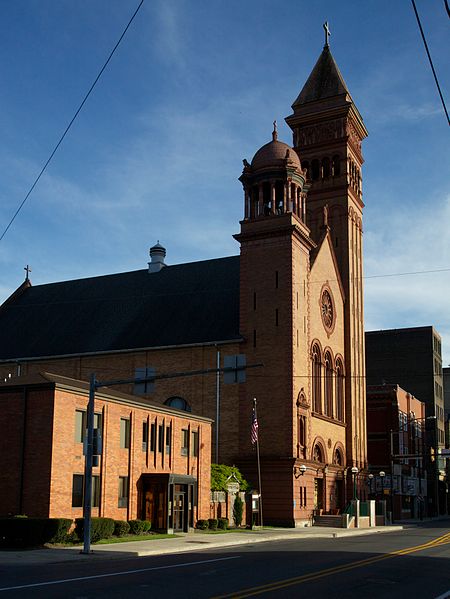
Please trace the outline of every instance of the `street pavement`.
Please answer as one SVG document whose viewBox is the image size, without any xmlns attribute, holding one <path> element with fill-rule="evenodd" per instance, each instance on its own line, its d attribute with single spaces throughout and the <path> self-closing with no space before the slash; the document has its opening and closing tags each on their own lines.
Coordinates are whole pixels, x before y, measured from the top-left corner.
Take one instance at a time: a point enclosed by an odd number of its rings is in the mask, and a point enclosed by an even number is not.
<svg viewBox="0 0 450 599">
<path fill-rule="evenodd" d="M 96 560 L 104 558 L 111 559 L 122 559 L 132 557 L 163 555 L 196 551 L 207 549 L 217 549 L 239 545 L 288 540 L 298 540 L 344 538 L 365 535 L 372 535 L 399 531 L 403 529 L 403 525 L 395 525 L 369 528 L 347 529 L 326 527 L 272 528 L 257 529 L 249 531 L 220 533 L 215 534 L 198 531 L 182 534 L 177 534 L 174 538 L 170 538 L 99 545 L 92 545 L 92 554 L 87 555 L 80 553 L 82 546 L 66 547 L 54 547 L 30 550 L 16 550 L 0 551 L 0 567 L 10 565 L 47 564 L 72 561 Z"/>
</svg>

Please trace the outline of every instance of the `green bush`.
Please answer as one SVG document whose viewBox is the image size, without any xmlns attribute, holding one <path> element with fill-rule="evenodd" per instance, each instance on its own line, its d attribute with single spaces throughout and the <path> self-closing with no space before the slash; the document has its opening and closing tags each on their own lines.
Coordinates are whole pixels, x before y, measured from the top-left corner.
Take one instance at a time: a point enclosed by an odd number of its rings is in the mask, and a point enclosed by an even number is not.
<svg viewBox="0 0 450 599">
<path fill-rule="evenodd" d="M 251 491 L 251 485 L 245 480 L 237 467 L 220 464 L 211 464 L 211 491 L 228 491 L 227 487 L 230 479 L 236 479 L 240 486 L 241 491 Z"/>
<path fill-rule="evenodd" d="M 218 528 L 221 530 L 227 530 L 229 527 L 229 522 L 228 518 L 219 518 L 218 521 Z"/>
<path fill-rule="evenodd" d="M 218 526 L 218 520 L 216 519 L 209 519 L 208 522 L 208 526 L 210 530 L 217 530 Z"/>
<path fill-rule="evenodd" d="M 115 525 L 114 520 L 110 518 L 99 518 L 95 517 L 91 519 L 91 528 L 90 541 L 94 543 L 102 539 L 110 538 L 113 534 Z M 80 540 L 83 540 L 84 536 L 84 518 L 76 518 L 75 521 L 76 526 L 75 530 L 77 535 Z"/>
<path fill-rule="evenodd" d="M 135 519 L 137 520 L 131 520 L 128 522 L 130 526 L 130 533 L 134 535 L 138 535 L 147 533 L 150 530 L 151 526 L 151 522 L 149 521 Z"/>
<path fill-rule="evenodd" d="M 0 520 L 0 546 L 4 547 L 19 548 L 38 546 L 48 542 L 62 542 L 67 539 L 68 532 L 72 524 L 72 520 L 68 519 L 48 518 L 29 518 L 22 516 L 15 518 L 6 518 Z"/>
<path fill-rule="evenodd" d="M 69 531 L 73 523 L 73 519 L 59 518 L 53 518 L 48 520 L 48 524 L 46 530 L 46 534 L 51 535 L 47 542 L 52 543 L 63 543 L 69 541 Z"/>
<path fill-rule="evenodd" d="M 199 519 L 196 524 L 196 528 L 200 530 L 204 530 L 208 529 L 209 525 L 209 521 L 204 519 Z"/>
<path fill-rule="evenodd" d="M 126 521 L 119 520 L 115 520 L 114 523 L 114 536 L 122 537 L 128 534 L 130 530 L 130 526 L 128 522 Z"/>
<path fill-rule="evenodd" d="M 148 533 L 150 531 L 151 527 L 151 521 L 147 520 L 146 520 L 142 522 L 144 522 L 144 533 Z"/>
<path fill-rule="evenodd" d="M 243 516 L 243 502 L 239 494 L 236 494 L 236 495 L 233 507 L 233 518 L 236 526 L 238 527 L 241 525 Z"/>
</svg>

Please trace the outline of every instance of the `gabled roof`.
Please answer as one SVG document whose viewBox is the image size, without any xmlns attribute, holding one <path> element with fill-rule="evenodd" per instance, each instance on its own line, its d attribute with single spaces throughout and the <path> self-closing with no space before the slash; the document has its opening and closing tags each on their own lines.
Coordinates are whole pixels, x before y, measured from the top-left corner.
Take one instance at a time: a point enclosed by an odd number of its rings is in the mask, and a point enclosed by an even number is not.
<svg viewBox="0 0 450 599">
<path fill-rule="evenodd" d="M 0 310 L 0 360 L 114 351 L 235 340 L 239 338 L 239 256 L 168 266 L 155 274 L 143 270 L 29 287 L 8 299 Z"/>
<path fill-rule="evenodd" d="M 328 45 L 325 45 L 323 50 L 303 88 L 292 106 L 293 110 L 297 106 L 326 98 L 347 94 L 351 97 L 344 80 L 332 55 Z"/>
<path fill-rule="evenodd" d="M 318 243 L 316 248 L 311 252 L 310 265 L 311 273 L 313 269 L 318 256 L 325 244 L 328 246 L 332 259 L 337 281 L 341 294 L 342 300 L 345 301 L 345 293 L 339 269 L 335 252 L 331 238 L 330 233 L 329 227 L 324 227 L 323 230 L 322 235 Z"/>
</svg>

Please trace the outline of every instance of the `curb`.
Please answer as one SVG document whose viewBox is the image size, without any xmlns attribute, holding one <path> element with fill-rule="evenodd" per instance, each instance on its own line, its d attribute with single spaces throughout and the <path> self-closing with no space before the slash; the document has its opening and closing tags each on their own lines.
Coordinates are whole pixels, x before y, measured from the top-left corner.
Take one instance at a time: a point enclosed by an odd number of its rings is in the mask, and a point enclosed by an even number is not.
<svg viewBox="0 0 450 599">
<path fill-rule="evenodd" d="M 187 553 L 207 549 L 217 549 L 275 541 L 307 541 L 317 539 L 328 539 L 347 538 L 382 533 L 397 532 L 403 530 L 405 526 L 387 526 L 385 527 L 358 529 L 335 529 L 311 532 L 304 529 L 293 529 L 282 532 L 259 532 L 252 534 L 241 534 L 227 539 L 225 535 L 219 535 L 215 538 L 211 535 L 193 535 L 182 540 L 178 539 L 167 539 L 160 541 L 146 541 L 153 546 L 141 547 L 145 541 L 95 546 L 90 555 L 80 553 L 81 546 L 64 548 L 31 550 L 26 552 L 0 552 L 0 566 L 15 566 L 46 565 L 65 562 L 106 559 L 126 559 L 138 557 Z"/>
</svg>

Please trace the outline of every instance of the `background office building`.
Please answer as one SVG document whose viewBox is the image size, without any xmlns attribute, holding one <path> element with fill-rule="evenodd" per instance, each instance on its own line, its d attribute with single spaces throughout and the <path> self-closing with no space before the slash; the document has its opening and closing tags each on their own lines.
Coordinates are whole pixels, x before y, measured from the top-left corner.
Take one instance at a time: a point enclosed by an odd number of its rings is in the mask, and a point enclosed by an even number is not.
<svg viewBox="0 0 450 599">
<path fill-rule="evenodd" d="M 445 464 L 435 459 L 439 450 L 445 447 L 445 425 L 443 379 L 441 351 L 441 337 L 432 326 L 365 332 L 366 348 L 366 365 L 367 385 L 397 384 L 425 403 L 427 457 L 429 509 L 431 513 L 446 513 L 446 495 Z M 439 495 L 439 506 L 435 501 Z"/>
</svg>

